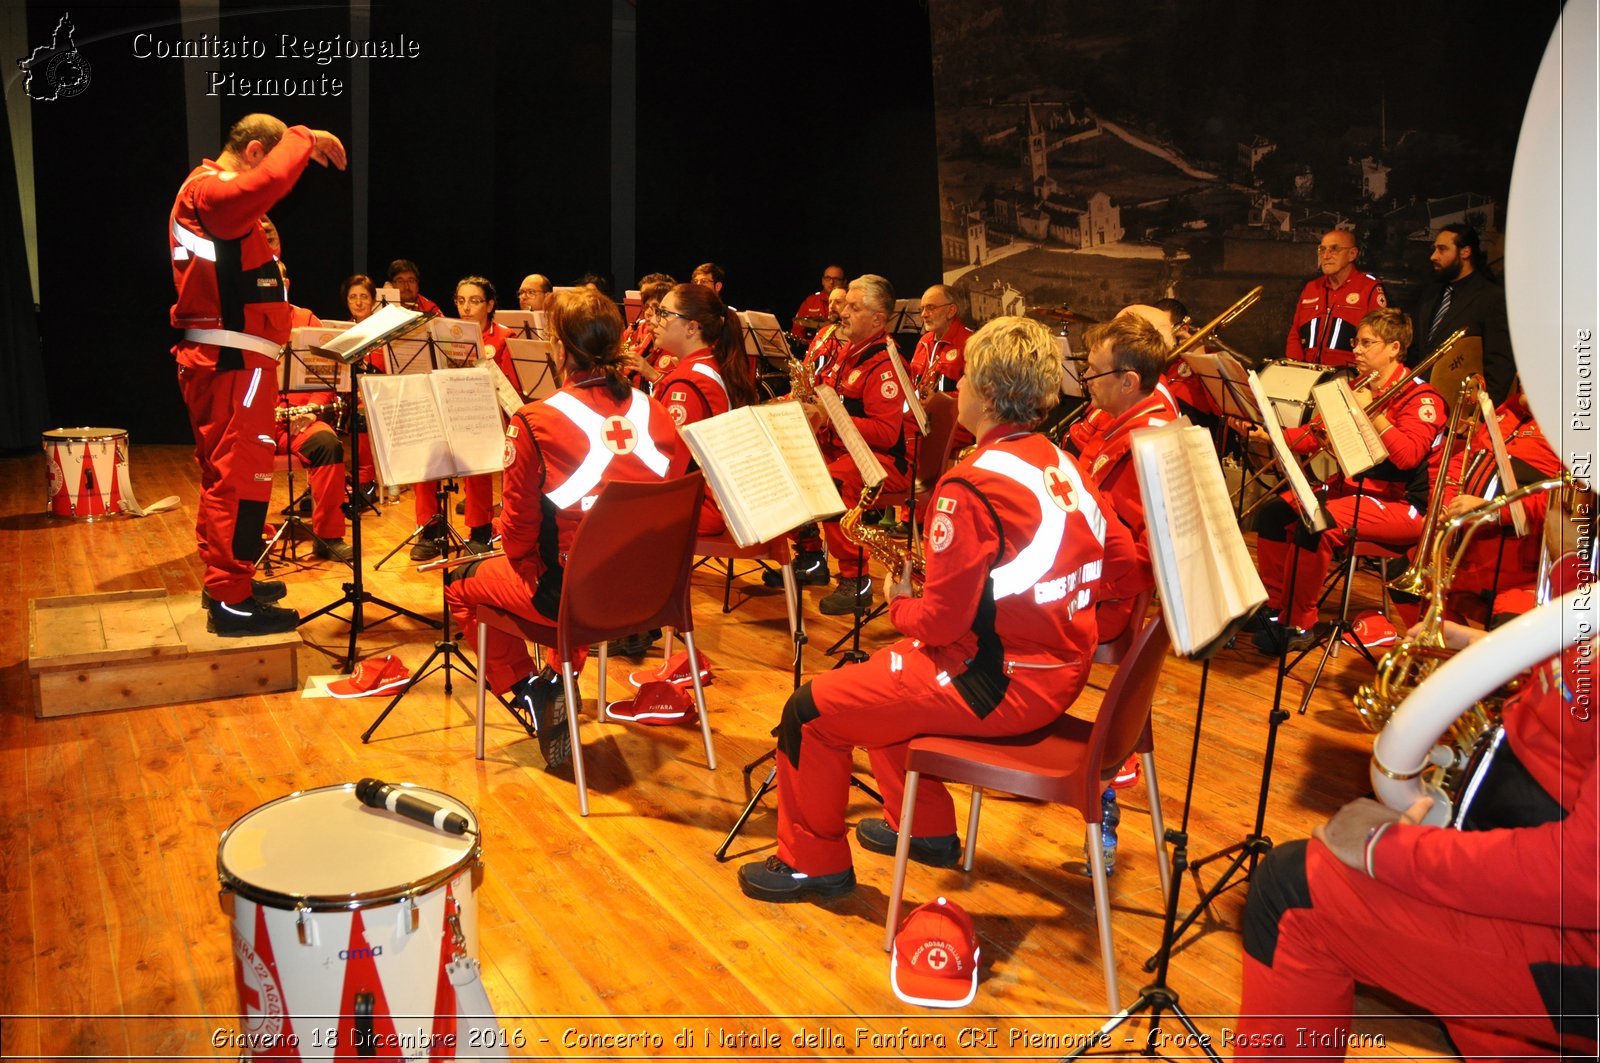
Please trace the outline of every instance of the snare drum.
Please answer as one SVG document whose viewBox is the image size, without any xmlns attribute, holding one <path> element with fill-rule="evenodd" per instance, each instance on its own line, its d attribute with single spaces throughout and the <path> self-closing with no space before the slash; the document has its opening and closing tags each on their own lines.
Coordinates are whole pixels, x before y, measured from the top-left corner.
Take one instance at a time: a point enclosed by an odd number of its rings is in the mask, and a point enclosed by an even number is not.
<svg viewBox="0 0 1600 1063">
<path fill-rule="evenodd" d="M 331 1059 L 373 1054 L 390 1059 L 454 1058 L 460 1046 L 446 1051 L 446 1038 L 458 1039 L 458 1010 L 449 965 L 477 953 L 475 883 L 481 876 L 481 850 L 474 834 L 453 835 L 360 803 L 352 783 L 297 792 L 262 805 L 238 819 L 221 835 L 217 857 L 224 909 L 232 915 L 236 983 L 239 993 L 241 1058 Z M 464 815 L 476 833 L 477 819 L 463 803 L 435 790 L 405 786 L 412 793 Z"/>
<path fill-rule="evenodd" d="M 127 431 L 118 428 L 81 427 L 54 429 L 41 433 L 47 466 L 47 513 L 67 519 L 93 520 L 126 514 L 127 505 L 121 494 L 122 488 L 118 467 L 127 463 Z"/>
<path fill-rule="evenodd" d="M 1322 365 L 1288 360 L 1276 360 L 1266 363 L 1258 375 L 1264 391 L 1272 401 L 1281 424 L 1285 427 L 1298 427 L 1310 421 L 1313 415 L 1312 390 L 1316 385 L 1340 374 L 1339 369 Z"/>
</svg>

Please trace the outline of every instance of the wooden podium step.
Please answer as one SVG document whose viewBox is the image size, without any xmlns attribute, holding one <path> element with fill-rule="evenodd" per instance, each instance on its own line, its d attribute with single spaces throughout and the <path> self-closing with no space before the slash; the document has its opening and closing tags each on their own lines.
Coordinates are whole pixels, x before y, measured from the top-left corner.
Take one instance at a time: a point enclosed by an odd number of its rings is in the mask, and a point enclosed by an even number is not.
<svg viewBox="0 0 1600 1063">
<path fill-rule="evenodd" d="M 298 632 L 243 638 L 220 638 L 206 631 L 206 618 L 197 593 L 169 597 L 162 589 L 140 589 L 99 594 L 33 599 L 29 605 L 29 671 L 32 681 L 35 716 L 48 717 L 298 689 L 298 649 L 303 644 Z"/>
</svg>

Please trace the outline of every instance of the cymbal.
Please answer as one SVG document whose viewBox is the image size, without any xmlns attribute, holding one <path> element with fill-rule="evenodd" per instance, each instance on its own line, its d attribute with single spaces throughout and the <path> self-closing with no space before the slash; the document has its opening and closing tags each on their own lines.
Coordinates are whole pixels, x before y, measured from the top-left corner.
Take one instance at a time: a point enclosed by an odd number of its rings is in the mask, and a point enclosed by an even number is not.
<svg viewBox="0 0 1600 1063">
<path fill-rule="evenodd" d="M 1065 306 L 1041 306 L 1028 307 L 1025 311 L 1025 316 L 1038 320 L 1056 322 L 1062 324 L 1073 324 L 1090 325 L 1098 323 L 1098 319 L 1070 309 Z"/>
</svg>

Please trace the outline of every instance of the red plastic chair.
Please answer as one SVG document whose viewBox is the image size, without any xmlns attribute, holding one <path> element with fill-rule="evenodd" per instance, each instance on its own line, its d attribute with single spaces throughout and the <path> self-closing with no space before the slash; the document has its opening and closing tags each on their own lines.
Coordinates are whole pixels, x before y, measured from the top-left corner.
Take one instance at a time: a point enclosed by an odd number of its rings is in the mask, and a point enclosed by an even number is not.
<svg viewBox="0 0 1600 1063">
<path fill-rule="evenodd" d="M 983 789 L 990 789 L 1074 808 L 1084 818 L 1109 1008 L 1112 1014 L 1120 1010 L 1107 879 L 1101 846 L 1101 796 L 1110 778 L 1132 753 L 1141 752 L 1164 898 L 1171 888 L 1149 724 L 1155 688 L 1170 641 L 1163 619 L 1159 614 L 1146 624 L 1122 661 L 1093 721 L 1065 714 L 1045 728 L 1029 734 L 1001 738 L 923 737 L 911 742 L 895 869 L 886 921 L 885 950 L 891 951 L 900 916 L 918 781 L 923 774 L 974 787 L 962 868 L 972 871 Z"/>
<path fill-rule="evenodd" d="M 606 720 L 606 641 L 655 627 L 671 627 L 682 633 L 692 659 L 695 651 L 689 590 L 696 522 L 703 492 L 703 476 L 698 472 L 669 481 L 608 481 L 575 533 L 564 574 L 558 619 L 554 625 L 487 606 L 478 606 L 480 662 L 484 653 L 488 626 L 545 646 L 554 646 L 561 663 L 581 815 L 588 815 L 586 780 L 578 723 L 579 702 L 574 660 L 592 644 L 599 643 L 598 720 Z M 716 770 L 715 754 L 699 671 L 693 670 L 692 680 L 709 770 Z M 478 758 L 482 760 L 485 692 L 484 668 L 479 666 L 477 700 Z"/>
</svg>

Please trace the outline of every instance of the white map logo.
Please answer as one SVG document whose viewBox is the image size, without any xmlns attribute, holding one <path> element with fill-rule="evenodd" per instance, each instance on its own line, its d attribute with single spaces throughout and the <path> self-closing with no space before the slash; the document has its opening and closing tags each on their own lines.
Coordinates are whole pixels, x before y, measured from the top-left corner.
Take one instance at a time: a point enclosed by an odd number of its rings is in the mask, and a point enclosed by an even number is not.
<svg viewBox="0 0 1600 1063">
<path fill-rule="evenodd" d="M 91 66 L 78 50 L 73 37 L 75 27 L 68 13 L 64 13 L 56 25 L 49 45 L 35 48 L 29 57 L 17 60 L 19 68 L 25 72 L 24 91 L 33 100 L 47 102 L 73 97 L 85 91 L 91 80 Z"/>
</svg>

